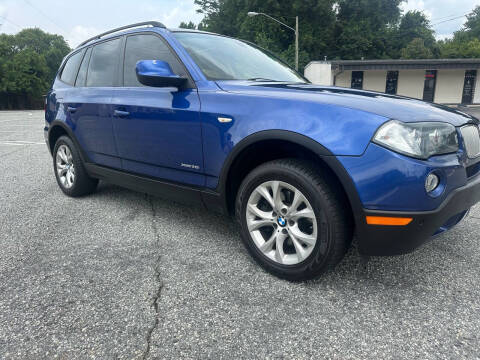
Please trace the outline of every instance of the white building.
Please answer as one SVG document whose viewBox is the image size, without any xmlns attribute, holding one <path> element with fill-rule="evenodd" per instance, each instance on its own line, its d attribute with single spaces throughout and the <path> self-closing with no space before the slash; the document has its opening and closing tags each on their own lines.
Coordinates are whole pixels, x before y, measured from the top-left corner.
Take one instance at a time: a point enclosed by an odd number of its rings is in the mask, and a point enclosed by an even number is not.
<svg viewBox="0 0 480 360">
<path fill-rule="evenodd" d="M 343 60 L 327 62 L 315 61 L 309 63 L 305 69 L 305 77 L 314 84 L 327 85 L 369 90 L 406 96 L 443 104 L 480 104 L 480 81 L 476 81 L 477 71 L 480 67 L 480 59 L 431 59 L 427 60 Z"/>
</svg>

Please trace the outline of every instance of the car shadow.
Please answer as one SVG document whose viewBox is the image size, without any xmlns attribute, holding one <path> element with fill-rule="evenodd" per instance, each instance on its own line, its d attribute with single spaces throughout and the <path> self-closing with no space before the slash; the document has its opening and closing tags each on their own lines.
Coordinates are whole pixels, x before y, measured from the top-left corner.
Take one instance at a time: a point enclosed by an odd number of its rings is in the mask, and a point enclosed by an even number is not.
<svg viewBox="0 0 480 360">
<path fill-rule="evenodd" d="M 335 269 L 325 274 L 317 280 L 301 283 L 307 287 L 329 286 L 342 287 L 346 283 L 356 286 L 370 286 L 399 289 L 406 288 L 414 288 L 418 285 L 429 281 L 433 278 L 442 279 L 442 274 L 457 267 L 459 263 L 471 266 L 479 266 L 477 258 L 467 261 L 469 252 L 461 244 L 462 239 L 469 235 L 461 226 L 430 241 L 413 253 L 391 257 L 372 257 L 367 260 L 360 255 L 355 239 L 345 257 Z M 229 217 L 210 212 L 201 207 L 186 205 L 140 193 L 102 182 L 93 197 L 102 201 L 113 201 L 122 207 L 131 206 L 130 210 L 123 220 L 132 221 L 143 212 L 150 212 L 152 207 L 156 208 L 156 216 L 161 217 L 175 224 L 172 228 L 174 232 L 177 224 L 183 229 L 187 227 L 192 227 L 207 234 L 210 245 L 216 247 L 219 254 L 236 251 L 246 266 L 253 266 L 258 271 L 263 271 L 252 259 L 244 248 L 239 235 L 237 225 L 233 219 Z"/>
</svg>

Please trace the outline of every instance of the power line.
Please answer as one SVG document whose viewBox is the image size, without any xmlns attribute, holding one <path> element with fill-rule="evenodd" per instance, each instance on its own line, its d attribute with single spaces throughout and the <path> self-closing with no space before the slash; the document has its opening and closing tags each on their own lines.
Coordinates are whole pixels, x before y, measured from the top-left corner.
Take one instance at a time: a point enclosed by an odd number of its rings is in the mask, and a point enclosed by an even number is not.
<svg viewBox="0 0 480 360">
<path fill-rule="evenodd" d="M 4 19 L 7 22 L 17 27 L 21 30 L 22 28 L 21 26 L 11 21 L 5 17 L 4 16 L 0 16 L 0 18 Z"/>
<path fill-rule="evenodd" d="M 443 16 L 438 18 L 430 19 L 430 21 L 436 21 L 446 19 L 453 17 L 460 16 L 458 13 L 456 14 L 451 14 L 447 16 Z M 460 15 L 463 16 L 465 15 Z"/>
<path fill-rule="evenodd" d="M 434 26 L 447 22 L 459 19 L 464 17 L 470 14 L 471 13 L 466 13 L 466 14 L 459 16 L 446 20 L 438 22 L 439 23 L 432 24 L 432 26 Z"/>
<path fill-rule="evenodd" d="M 27 0 L 24 0 L 24 2 L 34 9 L 53 24 L 65 34 L 68 33 L 67 31 L 60 26 L 51 18 L 47 15 L 41 10 L 32 4 Z"/>
</svg>

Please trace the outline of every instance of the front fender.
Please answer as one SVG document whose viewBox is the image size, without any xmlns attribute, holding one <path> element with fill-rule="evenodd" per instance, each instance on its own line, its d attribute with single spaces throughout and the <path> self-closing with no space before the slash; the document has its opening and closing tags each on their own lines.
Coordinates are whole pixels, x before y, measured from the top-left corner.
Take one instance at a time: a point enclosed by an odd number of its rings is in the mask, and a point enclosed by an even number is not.
<svg viewBox="0 0 480 360">
<path fill-rule="evenodd" d="M 248 136 L 237 144 L 228 155 L 222 167 L 216 191 L 223 196 L 223 206 L 227 209 L 226 200 L 226 193 L 228 176 L 232 165 L 239 154 L 251 145 L 264 140 L 284 140 L 299 145 L 315 154 L 326 164 L 339 180 L 351 206 L 356 222 L 362 220 L 356 216 L 362 213 L 362 204 L 353 180 L 339 160 L 327 149 L 312 139 L 298 133 L 282 130 L 267 130 L 258 132 Z"/>
<path fill-rule="evenodd" d="M 200 92 L 202 107 L 201 115 L 202 119 L 204 141 L 205 171 L 208 175 L 215 177 L 219 176 L 224 163 L 235 146 L 250 135 L 264 131 L 277 130 L 300 134 L 311 139 L 321 145 L 332 155 L 357 156 L 363 154 L 376 130 L 388 119 L 384 117 L 363 111 L 335 105 L 319 103 L 309 100 L 291 99 L 218 91 Z M 220 122 L 219 117 L 232 119 L 230 122 Z"/>
</svg>

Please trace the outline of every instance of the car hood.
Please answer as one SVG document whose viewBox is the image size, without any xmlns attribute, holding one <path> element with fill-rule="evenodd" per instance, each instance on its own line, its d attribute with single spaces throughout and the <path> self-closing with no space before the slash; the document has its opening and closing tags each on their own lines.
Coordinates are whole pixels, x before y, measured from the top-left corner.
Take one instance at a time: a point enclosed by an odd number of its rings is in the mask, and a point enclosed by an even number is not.
<svg viewBox="0 0 480 360">
<path fill-rule="evenodd" d="M 368 112 L 388 118 L 408 122 L 435 121 L 447 122 L 455 126 L 460 126 L 469 122 L 478 123 L 477 119 L 465 113 L 449 107 L 400 96 L 396 96 L 375 92 L 336 87 L 323 86 L 308 84 L 252 81 L 232 81 L 217 81 L 218 86 L 225 91 L 263 97 L 275 97 L 292 100 L 315 102 L 322 104 L 336 105 Z"/>
</svg>

